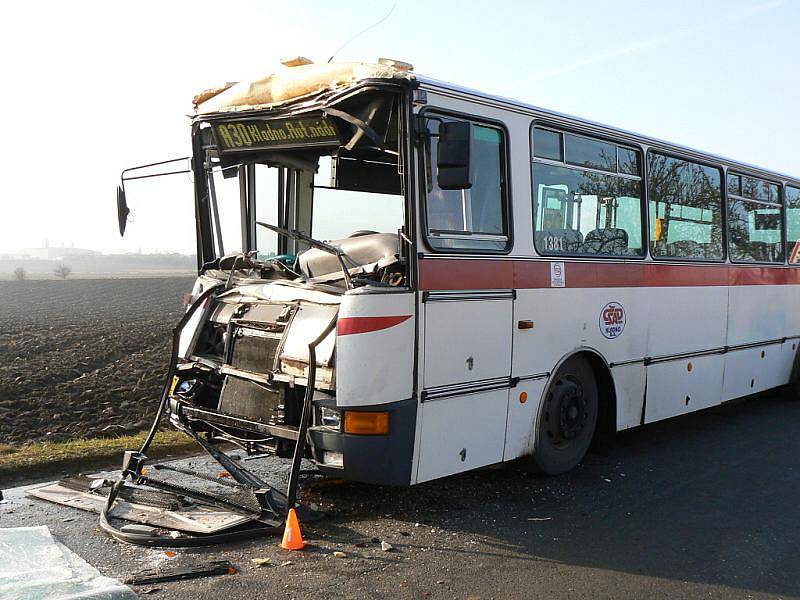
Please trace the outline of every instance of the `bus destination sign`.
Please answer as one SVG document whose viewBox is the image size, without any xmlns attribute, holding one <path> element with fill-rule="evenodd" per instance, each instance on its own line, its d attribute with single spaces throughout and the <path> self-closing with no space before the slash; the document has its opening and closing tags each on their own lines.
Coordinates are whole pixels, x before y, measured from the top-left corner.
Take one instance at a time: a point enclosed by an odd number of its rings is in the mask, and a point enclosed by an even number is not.
<svg viewBox="0 0 800 600">
<path fill-rule="evenodd" d="M 219 152 L 247 151 L 306 146 L 336 145 L 340 143 L 336 130 L 325 116 L 303 117 L 274 120 L 260 120 L 254 119 L 230 121 L 212 124 L 217 143 Z"/>
</svg>

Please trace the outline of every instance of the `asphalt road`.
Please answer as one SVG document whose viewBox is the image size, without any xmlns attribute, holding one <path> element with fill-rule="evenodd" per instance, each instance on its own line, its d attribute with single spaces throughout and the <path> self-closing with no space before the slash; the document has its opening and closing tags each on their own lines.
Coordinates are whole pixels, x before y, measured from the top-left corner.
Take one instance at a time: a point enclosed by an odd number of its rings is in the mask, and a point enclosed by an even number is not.
<svg viewBox="0 0 800 600">
<path fill-rule="evenodd" d="M 180 550 L 170 559 L 160 550 L 138 548 L 110 541 L 96 527 L 96 516 L 22 497 L 20 490 L 5 493 L 12 501 L 0 506 L 0 527 L 48 524 L 55 536 L 107 575 L 123 579 L 134 571 L 170 560 L 191 562 L 211 558 L 227 558 L 237 566 L 238 574 L 158 585 L 152 598 L 408 598 L 747 598 L 800 597 L 800 403 L 773 395 L 744 401 L 619 434 L 607 455 L 592 454 L 575 472 L 556 478 L 540 478 L 516 466 L 470 473 L 406 489 L 380 488 L 353 484 L 319 487 L 305 496 L 331 512 L 330 518 L 302 529 L 310 549 L 293 554 L 279 549 L 275 538 L 260 539 L 212 549 Z M 255 567 L 252 558 L 269 557 L 273 566 Z M 376 539 L 390 542 L 395 550 L 383 553 Z M 265 468 L 281 470 L 281 465 L 266 458 Z M 346 558 L 333 558 L 334 550 L 346 552 Z"/>
</svg>

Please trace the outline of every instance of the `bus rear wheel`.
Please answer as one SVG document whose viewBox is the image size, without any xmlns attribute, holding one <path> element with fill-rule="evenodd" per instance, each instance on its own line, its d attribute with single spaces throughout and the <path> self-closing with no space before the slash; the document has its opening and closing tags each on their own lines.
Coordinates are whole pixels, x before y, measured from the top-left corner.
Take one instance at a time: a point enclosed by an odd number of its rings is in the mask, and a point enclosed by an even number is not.
<svg viewBox="0 0 800 600">
<path fill-rule="evenodd" d="M 578 356 L 570 359 L 559 368 L 552 379 L 539 414 L 537 427 L 538 441 L 532 460 L 537 470 L 548 475 L 558 475 L 573 469 L 584 457 L 593 439 L 598 417 L 598 388 L 592 367 L 586 359 Z"/>
</svg>

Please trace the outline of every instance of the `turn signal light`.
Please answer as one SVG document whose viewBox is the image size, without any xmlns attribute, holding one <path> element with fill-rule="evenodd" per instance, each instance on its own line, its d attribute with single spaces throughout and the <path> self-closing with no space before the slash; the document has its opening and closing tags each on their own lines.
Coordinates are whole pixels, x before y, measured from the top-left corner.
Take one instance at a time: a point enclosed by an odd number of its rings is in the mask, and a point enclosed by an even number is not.
<svg viewBox="0 0 800 600">
<path fill-rule="evenodd" d="M 344 432 L 349 434 L 370 435 L 384 435 L 389 433 L 389 412 L 375 412 L 345 411 Z"/>
</svg>

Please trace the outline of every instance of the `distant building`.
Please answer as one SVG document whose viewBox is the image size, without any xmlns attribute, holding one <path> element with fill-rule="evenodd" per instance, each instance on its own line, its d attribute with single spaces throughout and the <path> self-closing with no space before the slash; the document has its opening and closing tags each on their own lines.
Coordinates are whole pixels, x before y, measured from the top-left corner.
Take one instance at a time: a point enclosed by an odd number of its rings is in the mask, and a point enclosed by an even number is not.
<svg viewBox="0 0 800 600">
<path fill-rule="evenodd" d="M 43 248 L 28 248 L 20 249 L 10 257 L 17 258 L 26 258 L 48 260 L 57 260 L 75 257 L 85 257 L 98 256 L 102 254 L 101 252 L 87 249 L 71 247 L 47 247 Z"/>
</svg>

